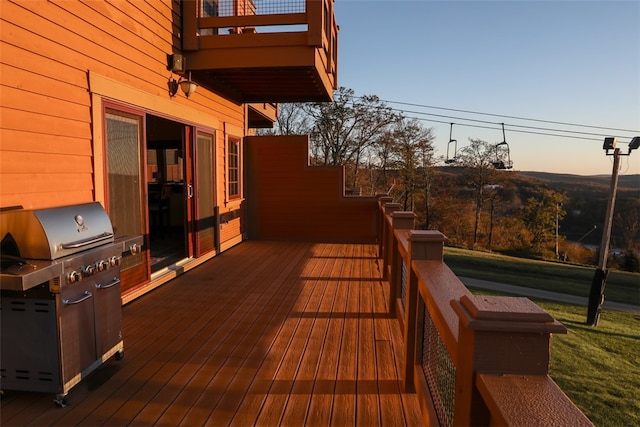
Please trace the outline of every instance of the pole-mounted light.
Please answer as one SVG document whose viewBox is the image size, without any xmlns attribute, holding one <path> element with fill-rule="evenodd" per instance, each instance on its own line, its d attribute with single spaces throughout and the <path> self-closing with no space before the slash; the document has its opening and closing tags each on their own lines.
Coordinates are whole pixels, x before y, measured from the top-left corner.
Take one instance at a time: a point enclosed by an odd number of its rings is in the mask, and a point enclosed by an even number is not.
<svg viewBox="0 0 640 427">
<path fill-rule="evenodd" d="M 610 187 L 609 197 L 603 230 L 602 241 L 601 239 L 598 267 L 595 272 L 592 281 L 588 301 L 587 324 L 591 326 L 597 326 L 605 296 L 605 289 L 608 272 L 606 268 L 611 232 L 618 180 L 620 160 L 620 156 L 628 156 L 634 150 L 639 148 L 640 144 L 640 135 L 632 138 L 628 145 L 628 151 L 625 155 L 621 152 L 620 148 L 616 148 L 617 140 L 615 137 L 608 137 L 604 139 L 603 148 L 608 156 L 610 155 L 614 156 L 613 169 Z"/>
</svg>

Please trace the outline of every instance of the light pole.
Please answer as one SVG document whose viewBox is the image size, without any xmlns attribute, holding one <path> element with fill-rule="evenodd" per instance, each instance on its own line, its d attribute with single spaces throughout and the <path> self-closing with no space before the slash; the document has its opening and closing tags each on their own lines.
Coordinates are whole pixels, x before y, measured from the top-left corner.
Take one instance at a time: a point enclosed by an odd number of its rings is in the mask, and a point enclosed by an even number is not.
<svg viewBox="0 0 640 427">
<path fill-rule="evenodd" d="M 560 257 L 559 256 L 559 214 L 560 206 L 562 206 L 562 202 L 557 202 L 556 205 L 555 227 L 555 256 L 557 261 Z"/>
<path fill-rule="evenodd" d="M 632 139 L 628 146 L 628 153 L 622 154 L 619 148 L 616 148 L 617 138 L 605 138 L 603 148 L 606 152 L 606 155 L 612 155 L 614 158 L 612 176 L 609 197 L 601 241 L 598 267 L 595 272 L 592 281 L 589 297 L 587 315 L 587 324 L 591 326 L 597 326 L 605 296 L 604 294 L 608 272 L 606 265 L 609 247 L 615 200 L 617 189 L 620 160 L 620 156 L 625 155 L 630 155 L 631 151 L 640 147 L 640 137 L 638 136 Z"/>
</svg>

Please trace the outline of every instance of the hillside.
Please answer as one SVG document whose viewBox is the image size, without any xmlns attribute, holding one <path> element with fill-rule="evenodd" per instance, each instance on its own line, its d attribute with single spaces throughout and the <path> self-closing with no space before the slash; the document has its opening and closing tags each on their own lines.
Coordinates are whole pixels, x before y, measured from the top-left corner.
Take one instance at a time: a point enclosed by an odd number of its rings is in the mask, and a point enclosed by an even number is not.
<svg viewBox="0 0 640 427">
<path fill-rule="evenodd" d="M 566 174 L 529 171 L 505 171 L 503 177 L 507 179 L 502 183 L 505 196 L 509 192 L 511 202 L 518 200 L 522 203 L 530 197 L 537 197 L 543 189 L 550 189 L 563 193 L 565 197 L 563 208 L 567 213 L 560 223 L 560 234 L 571 241 L 580 241 L 585 244 L 595 246 L 599 245 L 609 196 L 611 176 L 603 175 L 586 176 Z M 614 226 L 612 232 L 612 247 L 619 247 L 624 244 L 619 223 L 623 221 L 627 229 L 632 229 L 640 214 L 640 174 L 620 175 L 616 200 Z M 456 182 L 463 172 L 463 168 L 439 167 L 438 170 L 444 182 Z"/>
<path fill-rule="evenodd" d="M 611 180 L 611 176 L 605 175 L 599 175 L 587 176 L 564 174 L 529 171 L 516 172 L 521 176 L 535 179 L 545 183 L 554 189 L 566 191 L 568 194 L 598 199 L 608 197 Z M 620 175 L 618 181 L 618 197 L 622 198 L 633 197 L 640 197 L 640 175 L 636 174 L 632 175 Z"/>
<path fill-rule="evenodd" d="M 594 245 L 599 244 L 601 237 L 601 230 L 606 213 L 606 207 L 609 197 L 611 176 L 603 175 L 585 176 L 527 171 L 516 173 L 522 178 L 534 180 L 558 191 L 565 193 L 567 197 L 564 207 L 567 213 L 560 225 L 561 234 L 571 240 L 579 240 L 595 226 L 597 230 L 584 238 L 583 243 Z M 640 175 L 619 175 L 616 203 L 614 212 L 616 217 L 637 218 L 640 207 Z M 620 220 L 614 217 L 614 223 L 612 241 L 614 247 L 622 242 L 619 226 L 615 223 Z"/>
</svg>

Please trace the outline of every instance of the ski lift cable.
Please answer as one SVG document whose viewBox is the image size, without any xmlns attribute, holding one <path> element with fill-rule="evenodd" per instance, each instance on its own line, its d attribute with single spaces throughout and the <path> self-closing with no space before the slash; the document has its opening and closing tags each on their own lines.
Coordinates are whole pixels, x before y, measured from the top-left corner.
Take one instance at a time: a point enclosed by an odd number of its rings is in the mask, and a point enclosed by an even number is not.
<svg viewBox="0 0 640 427">
<path fill-rule="evenodd" d="M 600 138 L 595 138 L 583 137 L 572 135 L 565 135 L 549 133 L 541 132 L 527 131 L 525 130 L 511 129 L 512 132 L 516 132 L 521 133 L 537 135 L 576 139 L 593 141 L 597 141 L 601 142 L 603 140 Z M 494 130 L 498 130 L 499 128 L 488 126 L 460 123 L 455 123 L 456 125 L 461 126 L 484 129 Z M 440 120 L 427 118 L 417 117 L 408 117 L 413 118 L 423 121 L 437 123 L 449 124 L 451 122 Z"/>
<path fill-rule="evenodd" d="M 554 132 L 570 133 L 578 135 L 585 135 L 598 137 L 600 138 L 590 138 L 586 136 L 577 136 L 557 134 L 542 132 L 520 130 L 512 129 L 512 131 L 517 132 L 536 135 L 551 136 L 577 139 L 597 141 L 601 141 L 603 137 L 610 137 L 612 136 L 624 139 L 631 137 L 620 135 L 602 134 L 587 132 L 576 131 L 553 128 L 547 128 L 514 124 L 509 123 L 508 127 L 516 127 L 526 129 L 530 129 Z M 390 110 L 404 113 L 417 114 L 466 121 L 479 123 L 499 125 L 500 123 L 484 120 L 475 119 L 451 116 L 407 110 L 393 108 Z M 425 121 L 437 123 L 450 123 L 450 121 L 439 120 L 413 116 L 407 117 Z M 456 123 L 457 125 L 485 129 L 497 129 L 493 127 L 478 125 L 474 125 L 466 123 Z M 640 131 L 631 131 L 623 130 L 626 132 L 640 132 Z"/>
<path fill-rule="evenodd" d="M 397 101 L 387 100 L 379 100 L 388 103 L 434 109 L 448 111 L 496 117 L 502 117 L 511 119 L 531 121 L 543 123 L 555 124 L 569 126 L 583 127 L 606 130 L 610 130 L 635 133 L 640 132 L 640 130 L 634 130 L 610 127 L 574 123 L 540 119 L 530 118 L 519 116 L 506 115 L 482 112 L 467 110 L 442 107 Z"/>
<path fill-rule="evenodd" d="M 604 137 L 610 137 L 610 134 L 602 134 L 584 131 L 568 130 L 553 128 L 548 128 L 533 126 L 522 125 L 510 123 L 509 126 L 514 127 L 526 129 L 560 132 L 580 135 L 584 135 Z M 397 110 L 393 109 L 402 113 L 420 114 L 423 115 L 446 118 L 465 121 L 488 124 L 501 124 L 495 122 L 484 120 L 468 118 L 450 116 L 438 114 L 421 112 L 418 111 L 402 110 L 401 109 Z M 634 132 L 633 130 L 628 132 Z"/>
</svg>

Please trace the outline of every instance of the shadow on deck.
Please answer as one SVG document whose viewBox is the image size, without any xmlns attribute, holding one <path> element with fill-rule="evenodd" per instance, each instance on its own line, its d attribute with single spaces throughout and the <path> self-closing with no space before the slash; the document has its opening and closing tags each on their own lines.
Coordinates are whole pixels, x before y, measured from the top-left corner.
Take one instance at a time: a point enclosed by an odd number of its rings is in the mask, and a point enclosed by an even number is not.
<svg viewBox="0 0 640 427">
<path fill-rule="evenodd" d="M 63 409 L 55 407 L 50 394 L 8 391 L 2 398 L 0 425 L 270 425 L 346 425 L 420 425 L 422 421 L 417 395 L 403 393 L 399 366 L 402 359 L 402 333 L 396 318 L 388 314 L 389 284 L 381 279 L 376 257 L 376 246 L 368 245 L 249 241 L 237 246 L 123 308 L 124 360 L 106 363 L 75 387 L 68 395 L 70 405 Z"/>
</svg>

